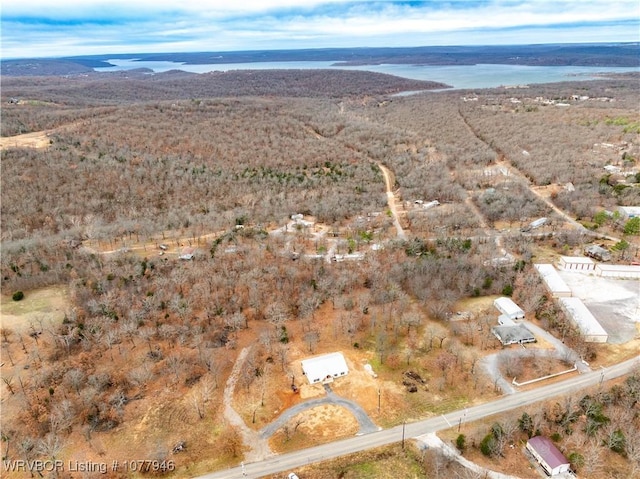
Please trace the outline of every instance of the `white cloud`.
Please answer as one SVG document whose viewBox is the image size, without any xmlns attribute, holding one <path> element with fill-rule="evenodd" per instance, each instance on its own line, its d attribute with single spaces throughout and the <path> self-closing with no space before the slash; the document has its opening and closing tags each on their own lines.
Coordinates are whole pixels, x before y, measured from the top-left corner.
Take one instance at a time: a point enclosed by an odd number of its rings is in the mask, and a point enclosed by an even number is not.
<svg viewBox="0 0 640 479">
<path fill-rule="evenodd" d="M 530 1 L 500 0 L 489 2 L 443 2 L 437 1 L 415 2 L 323 0 L 296 1 L 292 0 L 207 0 L 180 2 L 173 0 L 58 0 L 54 9 L 50 0 L 4 0 L 2 10 L 2 57 L 74 55 L 116 52 L 146 52 L 200 50 L 226 50 L 321 47 L 492 43 L 523 43 L 573 41 L 638 41 L 640 2 L 633 0 L 610 1 L 606 0 L 546 0 Z M 567 38 L 567 31 L 575 36 Z"/>
</svg>

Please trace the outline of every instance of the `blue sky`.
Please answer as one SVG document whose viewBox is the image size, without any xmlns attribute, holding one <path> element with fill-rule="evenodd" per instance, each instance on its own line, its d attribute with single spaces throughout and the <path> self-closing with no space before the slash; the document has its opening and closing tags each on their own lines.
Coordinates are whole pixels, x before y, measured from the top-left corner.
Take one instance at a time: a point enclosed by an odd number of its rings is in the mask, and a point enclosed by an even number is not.
<svg viewBox="0 0 640 479">
<path fill-rule="evenodd" d="M 32 58 L 96 54 L 165 52 L 350 47 L 554 43 L 640 41 L 640 0 L 541 0 L 525 1 L 513 0 L 441 1 L 260 0 L 2 0 L 1 15 L 1 58 Z"/>
</svg>

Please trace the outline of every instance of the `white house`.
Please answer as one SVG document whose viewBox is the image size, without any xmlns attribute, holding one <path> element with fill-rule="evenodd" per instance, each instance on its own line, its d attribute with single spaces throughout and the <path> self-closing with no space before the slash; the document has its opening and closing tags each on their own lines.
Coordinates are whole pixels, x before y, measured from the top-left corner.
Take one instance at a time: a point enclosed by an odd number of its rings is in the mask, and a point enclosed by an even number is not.
<svg viewBox="0 0 640 479">
<path fill-rule="evenodd" d="M 501 297 L 494 300 L 494 306 L 504 315 L 511 320 L 524 318 L 525 314 L 523 310 L 515 303 L 511 299 L 507 297 Z"/>
<path fill-rule="evenodd" d="M 345 376 L 348 372 L 348 367 L 342 353 L 332 353 L 318 356 L 301 361 L 303 374 L 306 376 L 310 384 L 322 382 L 332 382 L 334 378 Z"/>
<path fill-rule="evenodd" d="M 559 265 L 560 269 L 571 271 L 571 270 L 584 271 L 594 270 L 595 266 L 595 262 L 591 258 L 580 256 L 560 256 Z"/>
<path fill-rule="evenodd" d="M 563 309 L 573 323 L 578 327 L 586 342 L 594 342 L 605 343 L 608 339 L 608 334 L 606 331 L 585 305 L 581 299 L 574 297 L 563 297 L 558 299 Z"/>
<path fill-rule="evenodd" d="M 568 297 L 572 296 L 572 291 L 566 283 L 560 276 L 552 264 L 533 264 L 544 282 L 547 288 L 553 297 Z"/>
<path fill-rule="evenodd" d="M 542 436 L 537 436 L 528 440 L 526 448 L 528 450 L 549 476 L 554 476 L 569 471 L 570 464 L 568 459 L 560 452 L 550 439 Z"/>
</svg>

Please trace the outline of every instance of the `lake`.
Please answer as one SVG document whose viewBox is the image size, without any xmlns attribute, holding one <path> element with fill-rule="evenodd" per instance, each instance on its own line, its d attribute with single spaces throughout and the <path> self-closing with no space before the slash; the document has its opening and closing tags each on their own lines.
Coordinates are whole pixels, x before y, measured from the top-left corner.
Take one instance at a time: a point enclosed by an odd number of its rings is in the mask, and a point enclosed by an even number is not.
<svg viewBox="0 0 640 479">
<path fill-rule="evenodd" d="M 640 69 L 636 67 L 597 67 L 575 66 L 538 66 L 487 64 L 445 66 L 392 64 L 349 66 L 333 66 L 337 62 L 329 61 L 263 62 L 193 65 L 167 61 L 137 61 L 133 59 L 114 59 L 109 61 L 114 67 L 94 68 L 99 72 L 120 71 L 138 68 L 147 68 L 157 73 L 176 69 L 196 73 L 204 73 L 214 71 L 278 69 L 334 69 L 370 71 L 389 74 L 410 79 L 434 81 L 450 85 L 457 89 L 489 88 L 493 87 L 597 79 L 603 74 L 612 73 L 638 72 Z"/>
</svg>

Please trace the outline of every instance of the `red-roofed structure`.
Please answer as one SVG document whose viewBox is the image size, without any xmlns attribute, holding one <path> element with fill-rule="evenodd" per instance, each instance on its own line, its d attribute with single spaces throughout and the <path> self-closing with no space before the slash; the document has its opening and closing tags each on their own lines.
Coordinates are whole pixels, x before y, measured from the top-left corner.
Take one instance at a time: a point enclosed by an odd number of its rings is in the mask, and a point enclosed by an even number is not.
<svg viewBox="0 0 640 479">
<path fill-rule="evenodd" d="M 528 440 L 526 447 L 527 449 L 534 457 L 543 468 L 548 475 L 553 476 L 569 471 L 570 464 L 568 460 L 557 448 L 550 439 L 542 436 L 537 436 Z"/>
</svg>

